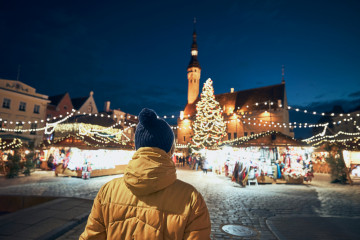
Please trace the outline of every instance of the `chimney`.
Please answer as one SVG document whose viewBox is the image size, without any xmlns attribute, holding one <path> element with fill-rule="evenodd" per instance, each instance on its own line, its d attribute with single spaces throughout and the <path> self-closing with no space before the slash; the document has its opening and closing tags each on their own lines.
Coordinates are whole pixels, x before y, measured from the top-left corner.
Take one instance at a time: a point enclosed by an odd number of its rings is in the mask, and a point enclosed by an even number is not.
<svg viewBox="0 0 360 240">
<path fill-rule="evenodd" d="M 104 111 L 106 112 L 110 112 L 110 101 L 106 101 L 104 105 Z"/>
<path fill-rule="evenodd" d="M 233 93 L 234 92 L 234 88 L 231 88 L 230 92 Z"/>
</svg>

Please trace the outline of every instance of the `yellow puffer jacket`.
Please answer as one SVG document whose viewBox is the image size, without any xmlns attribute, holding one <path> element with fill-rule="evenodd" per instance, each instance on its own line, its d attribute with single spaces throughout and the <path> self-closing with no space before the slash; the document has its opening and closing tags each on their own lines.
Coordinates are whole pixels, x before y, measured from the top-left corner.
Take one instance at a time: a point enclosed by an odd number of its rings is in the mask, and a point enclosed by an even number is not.
<svg viewBox="0 0 360 240">
<path fill-rule="evenodd" d="M 200 193 L 191 185 L 176 179 L 176 170 L 170 155 L 159 148 L 143 147 L 136 152 L 127 167 L 123 178 L 118 178 L 111 181 L 104 185 L 99 191 L 96 197 L 84 231 L 79 239 L 197 239 L 210 239 L 211 224 L 207 207 Z"/>
</svg>

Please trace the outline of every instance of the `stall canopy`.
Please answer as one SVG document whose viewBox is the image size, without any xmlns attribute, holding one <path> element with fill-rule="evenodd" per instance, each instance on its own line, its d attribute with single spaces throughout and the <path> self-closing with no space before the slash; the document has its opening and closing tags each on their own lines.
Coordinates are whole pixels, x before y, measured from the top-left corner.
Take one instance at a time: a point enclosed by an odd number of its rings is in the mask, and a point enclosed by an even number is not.
<svg viewBox="0 0 360 240">
<path fill-rule="evenodd" d="M 47 140 L 43 142 L 40 146 L 41 149 L 52 147 L 75 147 L 81 149 L 111 149 L 115 150 L 118 149 L 129 150 L 133 150 L 134 148 L 132 144 L 128 143 L 125 144 L 124 142 L 109 138 L 105 137 L 97 136 L 77 135 L 69 134 L 67 136 L 53 140 Z"/>
<path fill-rule="evenodd" d="M 303 142 L 297 140 L 280 132 L 274 131 L 268 131 L 270 132 L 266 132 L 239 138 L 233 141 L 231 141 L 223 143 L 223 145 L 230 145 L 236 147 L 258 146 L 266 146 L 270 147 L 283 146 L 291 146 L 306 147 L 310 147 L 309 145 Z"/>
</svg>

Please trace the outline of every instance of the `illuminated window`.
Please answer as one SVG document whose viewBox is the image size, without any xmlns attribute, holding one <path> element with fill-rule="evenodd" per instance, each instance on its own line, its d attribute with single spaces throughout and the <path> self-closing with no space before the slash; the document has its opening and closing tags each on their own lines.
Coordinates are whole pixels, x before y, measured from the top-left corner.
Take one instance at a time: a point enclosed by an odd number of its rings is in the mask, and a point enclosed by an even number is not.
<svg viewBox="0 0 360 240">
<path fill-rule="evenodd" d="M 19 111 L 26 111 L 26 102 L 20 102 L 19 107 Z"/>
<path fill-rule="evenodd" d="M 1 120 L 0 122 L 0 132 L 4 132 L 5 131 L 1 130 L 2 128 L 6 128 L 7 123 L 6 125 L 7 121 L 5 120 Z"/>
<path fill-rule="evenodd" d="M 21 130 L 23 129 L 23 125 L 22 122 L 18 122 L 16 125 L 15 130 L 16 133 L 21 134 L 22 133 Z"/>
<path fill-rule="evenodd" d="M 11 109 L 10 108 L 11 100 L 7 98 L 4 98 L 3 101 L 3 108 Z"/>
<path fill-rule="evenodd" d="M 192 56 L 197 56 L 198 52 L 197 50 L 192 50 L 191 53 Z"/>
<path fill-rule="evenodd" d="M 35 130 L 37 127 L 37 123 L 31 123 L 31 129 L 30 134 L 32 135 L 36 135 L 36 131 Z"/>
</svg>

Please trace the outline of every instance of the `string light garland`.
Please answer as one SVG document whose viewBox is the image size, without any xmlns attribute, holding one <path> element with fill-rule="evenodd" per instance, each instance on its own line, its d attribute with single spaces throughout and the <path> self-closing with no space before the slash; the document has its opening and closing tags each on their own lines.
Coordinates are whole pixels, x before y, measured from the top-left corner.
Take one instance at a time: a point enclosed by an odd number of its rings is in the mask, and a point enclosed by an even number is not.
<svg viewBox="0 0 360 240">
<path fill-rule="evenodd" d="M 19 126 L 15 126 L 15 128 L 7 128 L 1 127 L 0 130 L 2 131 L 15 132 L 28 132 L 45 131 L 45 134 L 51 134 L 54 130 L 54 126 L 65 121 L 76 114 L 81 115 L 85 115 L 99 117 L 106 117 L 110 119 L 111 115 L 100 113 L 102 114 L 95 114 L 77 111 L 72 108 L 71 112 L 67 112 L 65 116 L 60 115 L 57 117 L 47 118 L 46 120 L 24 121 L 10 121 L 4 120 L 0 118 L 5 124 L 15 125 L 21 124 L 24 126 L 28 123 L 31 127 L 31 124 L 45 123 L 47 125 L 45 127 L 22 129 L 16 128 Z M 321 116 L 342 117 L 346 117 L 332 124 L 337 124 L 337 125 L 350 122 L 355 119 L 352 117 L 360 117 L 360 113 L 338 113 L 340 114 L 319 112 L 301 109 L 287 105 L 287 109 L 308 114 Z M 291 128 L 296 125 L 299 128 L 323 127 L 327 124 L 302 123 L 292 122 L 294 123 L 285 123 L 289 127 Z M 283 107 L 282 104 L 275 103 L 270 100 L 263 102 L 257 102 L 253 105 L 257 107 L 262 106 L 274 106 Z M 171 116 L 164 115 L 163 118 L 166 119 L 175 118 L 179 118 L 180 116 L 171 115 Z M 241 115 L 234 113 L 237 117 L 246 118 L 255 118 L 248 115 Z M 127 118 L 129 120 L 137 120 L 137 116 L 128 115 Z M 277 127 L 275 125 L 283 125 L 285 124 L 280 122 L 275 122 L 270 125 L 274 125 L 273 127 Z M 107 128 L 113 128 L 119 125 L 122 122 L 120 121 L 111 126 Z M 120 117 L 121 119 L 126 118 L 122 114 Z M 171 127 L 174 129 L 180 129 L 182 128 L 176 127 Z M 227 124 L 235 120 L 229 120 L 231 121 L 226 121 Z M 186 116 L 190 119 L 190 113 Z M 113 118 L 118 118 L 115 114 Z M 59 121 L 53 122 L 52 121 L 59 119 L 57 120 Z M 248 108 L 251 106 L 247 105 L 246 107 Z M 253 120 L 256 121 L 262 121 L 260 120 Z M 126 121 L 123 122 L 126 124 Z M 237 108 L 240 109 L 240 107 Z"/>
<path fill-rule="evenodd" d="M 360 132 L 352 133 L 340 131 L 333 135 L 319 135 L 319 134 L 307 139 L 303 140 L 305 142 L 310 143 L 320 141 L 326 139 L 330 139 L 334 140 L 336 138 L 341 135 L 350 136 L 360 136 Z"/>
<path fill-rule="evenodd" d="M 235 139 L 223 141 L 221 146 L 229 144 L 230 145 L 234 145 L 234 143 L 239 144 L 241 144 L 249 141 L 255 139 L 266 136 L 274 134 L 281 133 L 277 131 L 265 131 L 267 132 L 257 133 L 259 134 L 254 134 L 247 136 L 239 137 Z M 285 135 L 284 135 L 285 137 L 295 141 L 297 141 L 297 140 L 289 136 Z"/>
<path fill-rule="evenodd" d="M 313 111 L 305 109 L 301 109 L 296 107 L 293 107 L 288 105 L 287 108 L 288 110 L 292 110 L 297 112 L 301 112 L 307 114 L 321 116 L 329 116 L 333 117 L 337 116 L 341 117 L 345 116 L 349 117 L 353 116 L 354 117 L 360 117 L 360 113 L 329 113 Z M 256 102 L 256 103 L 252 105 L 257 107 L 262 106 L 268 106 L 266 105 L 276 106 L 280 108 L 284 107 L 284 105 L 277 103 L 275 103 L 270 100 L 267 101 L 263 102 Z M 246 107 L 249 108 L 248 104 Z M 240 109 L 240 107 L 237 108 Z"/>
<path fill-rule="evenodd" d="M 17 138 L 12 139 L 9 141 L 5 140 L 1 138 L 0 139 L 0 150 L 14 149 L 17 148 L 21 147 L 23 145 L 23 141 L 22 143 L 21 139 Z"/>
<path fill-rule="evenodd" d="M 105 141 L 102 139 L 98 138 L 94 136 L 88 136 L 77 134 L 67 134 L 66 136 L 62 137 L 52 140 L 48 140 L 41 145 L 42 147 L 46 147 L 48 145 L 55 145 L 67 139 L 73 138 L 78 141 L 80 140 L 88 146 L 94 148 L 122 148 L 127 147 L 132 148 L 132 146 L 128 145 L 130 143 L 127 141 L 111 141 L 110 139 L 106 139 L 109 141 Z M 88 140 L 90 140 L 90 139 L 97 143 L 92 143 Z"/>
</svg>

